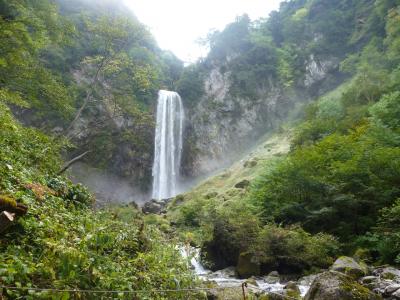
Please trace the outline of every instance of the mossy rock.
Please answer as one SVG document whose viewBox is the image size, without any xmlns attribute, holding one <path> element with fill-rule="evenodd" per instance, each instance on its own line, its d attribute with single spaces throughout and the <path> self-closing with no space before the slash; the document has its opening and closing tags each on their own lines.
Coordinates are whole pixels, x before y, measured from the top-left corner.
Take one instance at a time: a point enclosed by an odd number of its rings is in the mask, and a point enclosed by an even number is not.
<svg viewBox="0 0 400 300">
<path fill-rule="evenodd" d="M 309 290 L 304 299 L 307 300 L 334 300 L 338 299 L 345 300 L 378 300 L 382 299 L 380 296 L 372 292 L 358 283 L 351 277 L 339 272 L 333 271 L 328 271 L 318 275 L 316 279 L 313 282 Z"/>
<path fill-rule="evenodd" d="M 11 213 L 15 213 L 18 216 L 22 216 L 26 214 L 28 209 L 28 207 L 22 204 L 17 202 L 15 198 L 9 195 L 5 195 L 3 194 L 1 195 L 0 196 L 0 212 L 5 211 L 7 211 Z"/>
<path fill-rule="evenodd" d="M 256 161 L 258 160 L 253 160 L 255 159 L 247 161 L 242 165 L 246 168 L 252 168 L 256 166 L 258 162 Z"/>
<path fill-rule="evenodd" d="M 204 196 L 205 199 L 212 199 L 217 197 L 218 196 L 218 192 L 212 191 L 213 192 L 209 192 L 206 194 Z"/>
<path fill-rule="evenodd" d="M 242 253 L 239 255 L 238 262 L 236 268 L 237 274 L 238 272 L 239 277 L 244 278 L 248 278 L 252 276 L 259 276 L 260 274 L 260 265 L 257 263 L 253 261 L 253 255 L 249 253 Z"/>
<path fill-rule="evenodd" d="M 245 189 L 246 188 L 250 185 L 250 181 L 246 179 L 243 180 L 235 184 L 235 188 L 241 189 Z"/>
<path fill-rule="evenodd" d="M 350 257 L 344 256 L 342 256 L 337 259 L 334 263 L 331 268 L 331 270 L 343 273 L 355 279 L 358 279 L 368 274 L 368 268 L 366 264 L 362 262 L 358 262 L 354 259 Z"/>
</svg>

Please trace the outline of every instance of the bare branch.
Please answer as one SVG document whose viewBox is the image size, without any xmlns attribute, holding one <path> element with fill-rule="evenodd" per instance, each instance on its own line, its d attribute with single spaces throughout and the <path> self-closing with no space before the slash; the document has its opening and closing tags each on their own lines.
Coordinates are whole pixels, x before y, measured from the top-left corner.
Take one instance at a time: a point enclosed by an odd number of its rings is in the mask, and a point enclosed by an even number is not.
<svg viewBox="0 0 400 300">
<path fill-rule="evenodd" d="M 81 159 L 89 153 L 92 151 L 87 151 L 83 153 L 72 159 L 66 163 L 63 167 L 57 174 L 57 175 L 61 175 L 63 173 L 73 164 Z"/>
</svg>

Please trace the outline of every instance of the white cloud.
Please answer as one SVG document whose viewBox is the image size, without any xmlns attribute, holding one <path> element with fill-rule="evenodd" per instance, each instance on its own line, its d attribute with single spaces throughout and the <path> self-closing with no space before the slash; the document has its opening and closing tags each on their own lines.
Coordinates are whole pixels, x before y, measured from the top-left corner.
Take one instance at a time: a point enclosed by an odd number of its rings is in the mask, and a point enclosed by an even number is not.
<svg viewBox="0 0 400 300">
<path fill-rule="evenodd" d="M 277 9 L 281 0 L 172 0 L 124 0 L 127 5 L 131 8 L 140 21 L 147 25 L 155 37 L 161 48 L 171 50 L 181 59 L 188 62 L 192 62 L 206 53 L 196 44 L 196 39 L 206 36 L 210 29 L 223 29 L 225 25 L 233 21 L 237 16 L 247 13 L 252 20 L 262 17 L 267 17 L 270 12 Z"/>
</svg>

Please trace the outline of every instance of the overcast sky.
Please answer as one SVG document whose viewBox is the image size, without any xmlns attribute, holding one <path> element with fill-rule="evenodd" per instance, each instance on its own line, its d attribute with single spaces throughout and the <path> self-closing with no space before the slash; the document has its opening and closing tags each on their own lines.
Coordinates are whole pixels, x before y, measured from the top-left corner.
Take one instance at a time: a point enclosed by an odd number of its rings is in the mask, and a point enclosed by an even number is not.
<svg viewBox="0 0 400 300">
<path fill-rule="evenodd" d="M 205 53 L 195 41 L 204 36 L 212 29 L 223 29 L 225 25 L 233 21 L 238 16 L 247 13 L 252 20 L 262 17 L 267 17 L 271 11 L 279 8 L 279 4 L 282 0 L 124 0 L 127 5 L 131 8 L 140 21 L 148 26 L 161 48 L 172 51 L 173 53 L 186 62 L 193 62 Z"/>
</svg>

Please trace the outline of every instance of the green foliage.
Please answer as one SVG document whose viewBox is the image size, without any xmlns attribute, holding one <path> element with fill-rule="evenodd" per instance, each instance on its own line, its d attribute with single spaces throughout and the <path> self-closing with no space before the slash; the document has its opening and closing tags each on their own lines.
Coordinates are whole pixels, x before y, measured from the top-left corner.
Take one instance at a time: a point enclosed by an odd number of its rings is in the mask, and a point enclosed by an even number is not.
<svg viewBox="0 0 400 300">
<path fill-rule="evenodd" d="M 400 127 L 400 92 L 397 91 L 390 94 L 384 95 L 380 101 L 371 107 L 369 111 L 373 119 L 377 121 L 381 125 L 389 128 L 393 130 L 398 130 Z"/>
<path fill-rule="evenodd" d="M 262 251 L 261 262 L 266 265 L 269 270 L 273 270 L 277 269 L 284 273 L 293 272 L 301 273 L 313 269 L 327 268 L 333 263 L 333 259 L 337 255 L 339 248 L 338 242 L 330 235 L 320 233 L 315 235 L 311 235 L 299 227 L 291 227 L 285 228 L 274 225 L 266 225 L 263 229 L 260 235 L 259 239 L 258 251 Z"/>
<path fill-rule="evenodd" d="M 382 209 L 380 219 L 379 217 L 378 226 L 374 230 L 376 238 L 375 249 L 377 249 L 379 253 L 381 261 L 387 263 L 400 262 L 400 234 L 399 220 L 400 212 L 400 200 L 398 199 L 393 205 L 393 206 Z"/>
<path fill-rule="evenodd" d="M 185 104 L 185 106 L 193 106 L 201 97 L 204 93 L 204 87 L 202 70 L 198 67 L 194 66 L 190 66 L 185 68 L 177 84 L 177 90 Z"/>
<path fill-rule="evenodd" d="M 219 269 L 238 264 L 239 254 L 244 253 L 250 255 L 253 261 L 260 265 L 263 273 L 267 273 L 273 270 L 278 270 L 283 273 L 302 273 L 312 269 L 327 268 L 332 262 L 334 256 L 338 253 L 339 247 L 338 243 L 332 236 L 325 234 L 310 235 L 298 226 L 284 227 L 271 223 L 264 226 L 256 212 L 258 208 L 251 205 L 246 201 L 240 200 L 231 200 L 220 204 L 214 199 L 198 198 L 186 201 L 175 209 L 174 220 L 179 231 L 183 231 L 185 236 L 188 240 L 202 246 L 206 262 L 212 269 Z"/>
<path fill-rule="evenodd" d="M 71 95 L 60 79 L 51 72 L 40 59 L 40 51 L 49 44 L 60 41 L 68 31 L 68 24 L 57 15 L 55 6 L 48 1 L 27 1 L 23 2 L 13 1 L 1 2 L 0 23 L 0 33 L 2 42 L 0 46 L 0 87 L 1 101 L 24 106 L 30 106 L 41 113 L 47 112 L 49 118 L 57 118 L 64 119 L 71 115 L 73 101 Z"/>
<path fill-rule="evenodd" d="M 288 223 L 301 222 L 307 230 L 314 232 L 324 231 L 335 234 L 347 241 L 351 240 L 351 236 L 365 233 L 374 223 L 379 209 L 391 203 L 392 199 L 398 196 L 400 190 L 392 184 L 399 179 L 400 172 L 398 157 L 400 152 L 398 148 L 381 144 L 377 147 L 377 141 L 369 135 L 368 127 L 362 127 L 346 137 L 334 133 L 314 145 L 297 149 L 270 174 L 266 176 L 254 191 L 251 198 L 264 206 L 266 216 L 274 216 L 276 221 Z"/>
<path fill-rule="evenodd" d="M 173 294 L 152 292 L 156 289 L 190 288 L 195 281 L 194 276 L 177 250 L 175 241 L 168 239 L 154 226 L 144 226 L 140 213 L 131 206 L 123 207 L 106 207 L 95 211 L 91 210 L 93 196 L 81 185 L 75 185 L 66 179 L 54 176 L 60 166 L 59 154 L 62 144 L 36 130 L 23 127 L 14 119 L 6 106 L 0 103 L 0 209 L 6 209 L 20 216 L 12 227 L 0 235 L 0 280 L 3 285 L 27 288 L 117 290 L 140 291 L 129 296 L 136 295 L 142 299 L 199 299 L 196 293 L 178 292 Z M 39 291 L 17 290 L 3 289 L 2 294 L 9 299 L 67 299 L 78 297 L 89 299 L 98 299 L 98 293 Z M 114 299 L 127 299 L 127 294 L 113 294 Z M 23 213 L 19 214 L 16 210 L 26 208 Z"/>
<path fill-rule="evenodd" d="M 153 227 L 146 228 L 142 231 L 139 218 L 133 213 L 130 219 L 120 220 L 121 209 L 114 215 L 112 207 L 95 212 L 69 205 L 62 198 L 49 197 L 41 203 L 23 194 L 24 202 L 29 205 L 29 215 L 20 220 L 18 227 L 0 238 L 0 248 L 2 252 L 2 259 L 0 263 L 0 278 L 4 284 L 12 286 L 75 289 L 116 290 L 139 290 L 140 299 L 164 299 L 170 296 L 152 292 L 153 289 L 172 289 L 189 287 L 194 279 L 186 263 L 181 258 L 173 243 L 165 241 L 163 236 Z M 27 299 L 48 299 L 52 297 L 61 297 L 62 295 L 52 292 L 31 292 L 6 290 L 5 294 L 10 298 L 23 297 Z M 99 294 L 67 293 L 68 298 L 75 294 L 88 299 L 97 299 Z M 187 299 L 188 293 L 175 293 L 173 299 Z M 126 294 L 114 295 L 118 299 L 127 299 Z M 133 207 L 127 207 L 123 211 L 132 211 Z"/>
<path fill-rule="evenodd" d="M 173 88 L 182 70 L 182 62 L 172 54 L 159 49 L 147 28 L 119 1 L 57 1 L 46 0 L 32 1 L 0 1 L 0 37 L 2 41 L 0 48 L 0 102 L 12 106 L 24 123 L 49 130 L 56 128 L 59 135 L 64 135 L 77 144 L 75 149 L 90 150 L 92 154 L 85 158 L 88 162 L 118 173 L 123 176 L 129 176 L 125 170 L 118 169 L 116 160 L 142 161 L 146 153 L 152 153 L 153 131 L 153 109 L 158 90 L 163 87 Z M 147 187 L 151 178 L 149 167 L 152 155 L 147 155 L 147 159 L 137 168 L 145 171 L 140 179 L 142 187 Z M 128 155 L 114 145 L 131 144 Z M 84 126 L 72 126 L 84 119 Z"/>
<path fill-rule="evenodd" d="M 21 177 L 26 180 L 31 179 L 38 179 L 38 172 L 45 171 L 53 175 L 60 166 L 60 157 L 59 153 L 62 146 L 60 142 L 43 134 L 37 130 L 23 127 L 13 118 L 9 110 L 5 105 L 0 103 L 0 156 L 2 163 L 0 166 L 0 189 L 6 189 L 17 183 Z"/>
<path fill-rule="evenodd" d="M 387 214 L 388 208 L 399 195 L 398 182 L 400 178 L 399 153 L 399 80 L 396 58 L 389 54 L 390 48 L 387 43 L 395 43 L 397 34 L 390 22 L 397 22 L 396 13 L 388 9 L 386 40 L 378 36 L 365 45 L 359 55 L 351 56 L 342 64 L 342 69 L 355 75 L 353 79 L 334 93 L 324 97 L 307 108 L 304 122 L 297 127 L 289 156 L 276 165 L 273 170 L 269 169 L 252 188 L 248 199 L 263 209 L 262 219 L 285 224 L 300 224 L 308 231 L 314 233 L 322 231 L 336 235 L 351 249 L 356 243 L 355 239 L 365 240 L 371 249 L 383 257 L 385 262 L 393 262 L 396 255 L 387 250 L 396 246 L 378 242 L 381 237 L 374 235 L 362 236 L 374 228 L 381 209 Z"/>
</svg>

